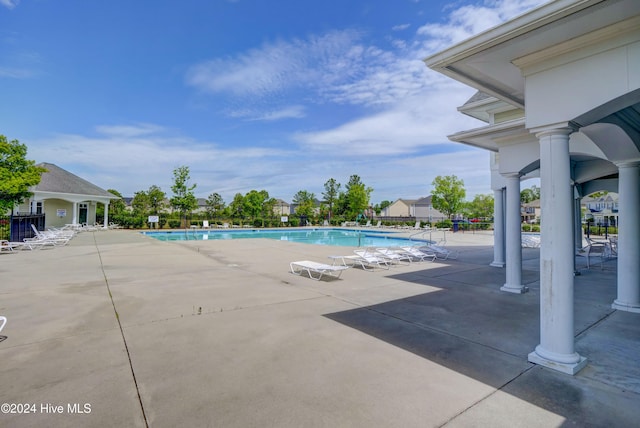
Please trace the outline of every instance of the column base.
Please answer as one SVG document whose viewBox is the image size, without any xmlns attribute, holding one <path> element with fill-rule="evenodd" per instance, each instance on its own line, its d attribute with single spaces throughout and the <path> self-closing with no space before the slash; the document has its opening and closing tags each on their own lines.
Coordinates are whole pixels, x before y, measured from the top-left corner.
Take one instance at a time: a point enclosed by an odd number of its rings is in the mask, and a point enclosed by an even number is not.
<svg viewBox="0 0 640 428">
<path fill-rule="evenodd" d="M 529 291 L 529 288 L 525 286 L 521 285 L 517 286 L 507 285 L 509 284 L 505 284 L 499 289 L 502 291 L 508 292 L 516 294 L 523 294 Z"/>
<path fill-rule="evenodd" d="M 640 305 L 627 304 L 620 302 L 617 300 L 615 300 L 612 305 L 612 308 L 618 310 L 630 312 L 635 313 L 640 313 Z"/>
<path fill-rule="evenodd" d="M 560 362 L 548 359 L 541 356 L 535 351 L 528 354 L 528 361 L 532 363 L 546 367 L 567 374 L 574 376 L 577 373 L 587 365 L 587 359 L 577 354 L 578 360 L 577 362 L 573 363 Z"/>
<path fill-rule="evenodd" d="M 490 266 L 495 267 L 504 268 L 506 264 L 505 262 L 492 261 L 494 262 L 490 263 Z"/>
</svg>

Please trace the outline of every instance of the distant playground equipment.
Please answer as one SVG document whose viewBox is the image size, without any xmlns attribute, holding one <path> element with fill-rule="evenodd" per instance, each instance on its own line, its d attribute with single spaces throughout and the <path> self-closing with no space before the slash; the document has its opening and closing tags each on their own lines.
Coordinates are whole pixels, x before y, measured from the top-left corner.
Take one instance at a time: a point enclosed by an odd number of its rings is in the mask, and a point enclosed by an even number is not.
<svg viewBox="0 0 640 428">
<path fill-rule="evenodd" d="M 363 211 L 357 215 L 356 222 L 358 223 L 362 220 L 368 220 L 368 219 L 366 215 Z"/>
</svg>

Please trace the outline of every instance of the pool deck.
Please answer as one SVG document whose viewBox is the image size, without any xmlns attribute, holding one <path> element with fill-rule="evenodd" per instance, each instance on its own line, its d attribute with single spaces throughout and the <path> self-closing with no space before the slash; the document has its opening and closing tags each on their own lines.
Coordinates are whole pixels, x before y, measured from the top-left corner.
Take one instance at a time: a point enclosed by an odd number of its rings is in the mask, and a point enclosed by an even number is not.
<svg viewBox="0 0 640 428">
<path fill-rule="evenodd" d="M 344 272 L 340 280 L 316 281 L 289 273 L 289 262 L 300 260 L 328 261 L 330 255 L 349 254 L 353 248 L 308 245 L 268 239 L 216 241 L 161 242 L 129 230 L 80 233 L 65 247 L 0 255 L 0 313 L 9 319 L 0 337 L 0 403 L 35 404 L 35 414 L 0 414 L 0 426 L 21 427 L 59 426 L 246 427 L 443 427 L 637 426 L 640 416 L 640 315 L 610 309 L 615 295 L 616 261 L 605 262 L 604 269 L 582 269 L 575 282 L 576 350 L 590 360 L 588 366 L 573 377 L 528 363 L 527 356 L 539 342 L 539 250 L 523 249 L 523 280 L 531 291 L 523 296 L 501 292 L 505 270 L 488 266 L 494 257 L 490 233 L 448 233 L 447 245 L 460 251 L 458 260 L 426 262 L 369 273 L 355 267 Z"/>
</svg>

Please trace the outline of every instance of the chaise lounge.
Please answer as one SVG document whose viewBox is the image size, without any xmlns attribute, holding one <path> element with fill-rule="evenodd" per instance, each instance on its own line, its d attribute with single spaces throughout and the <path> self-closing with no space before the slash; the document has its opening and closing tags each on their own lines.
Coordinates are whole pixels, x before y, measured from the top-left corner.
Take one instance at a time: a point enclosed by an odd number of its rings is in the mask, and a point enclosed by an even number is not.
<svg viewBox="0 0 640 428">
<path fill-rule="evenodd" d="M 307 260 L 303 261 L 290 262 L 291 273 L 298 275 L 300 275 L 304 272 L 306 272 L 312 280 L 320 280 L 325 275 L 338 279 L 341 275 L 343 271 L 349 268 L 349 266 L 338 266 L 325 264 Z M 317 277 L 313 275 L 317 273 Z"/>
</svg>

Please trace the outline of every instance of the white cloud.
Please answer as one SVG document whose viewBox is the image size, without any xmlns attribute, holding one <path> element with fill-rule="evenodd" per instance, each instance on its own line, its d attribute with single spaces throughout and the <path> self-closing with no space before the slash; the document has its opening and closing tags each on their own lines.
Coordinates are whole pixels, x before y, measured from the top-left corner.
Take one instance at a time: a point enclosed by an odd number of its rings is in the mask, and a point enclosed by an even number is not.
<svg viewBox="0 0 640 428">
<path fill-rule="evenodd" d="M 264 98 L 293 88 L 318 86 L 339 79 L 348 74 L 354 60 L 358 57 L 359 48 L 353 44 L 361 37 L 356 31 L 334 31 L 318 36 L 311 36 L 304 40 L 296 39 L 289 41 L 281 40 L 264 44 L 260 48 L 252 49 L 233 58 L 219 58 L 193 65 L 187 72 L 186 83 L 205 92 L 214 93 L 224 93 L 239 97 L 255 97 Z"/>
<path fill-rule="evenodd" d="M 20 0 L 0 0 L 0 5 L 4 6 L 9 9 L 12 9 L 16 7 L 20 2 Z"/>
<path fill-rule="evenodd" d="M 279 109 L 263 111 L 255 109 L 249 108 L 233 110 L 228 111 L 228 115 L 235 118 L 246 119 L 252 121 L 265 121 L 265 122 L 289 119 L 298 119 L 306 117 L 305 107 L 301 105 L 291 105 Z"/>
<path fill-rule="evenodd" d="M 6 67 L 0 66 L 0 78 L 26 79 L 34 77 L 38 74 L 36 71 L 24 68 L 10 67 Z"/>
<path fill-rule="evenodd" d="M 394 26 L 392 28 L 393 31 L 401 31 L 406 29 L 410 27 L 410 24 L 406 23 L 408 24 L 402 24 Z"/>
<path fill-rule="evenodd" d="M 293 138 L 308 149 L 328 152 L 337 151 L 346 156 L 363 156 L 410 154 L 428 146 L 440 145 L 448 142 L 446 136 L 460 130 L 478 126 L 479 122 L 456 112 L 456 108 L 467 100 L 475 91 L 461 84 L 449 80 L 423 91 L 417 96 L 410 97 L 383 110 L 343 124 L 335 128 L 311 132 L 302 132 L 295 134 Z"/>
<path fill-rule="evenodd" d="M 451 11 L 448 21 L 444 23 L 428 23 L 418 29 L 417 34 L 423 37 L 422 46 L 425 51 L 421 56 L 427 56 L 464 40 L 525 12 L 548 1 L 549 0 L 486 0 L 479 5 L 473 4 L 465 5 Z"/>
</svg>

